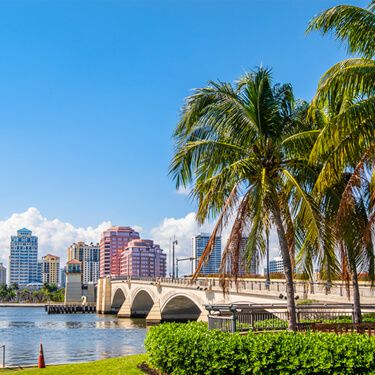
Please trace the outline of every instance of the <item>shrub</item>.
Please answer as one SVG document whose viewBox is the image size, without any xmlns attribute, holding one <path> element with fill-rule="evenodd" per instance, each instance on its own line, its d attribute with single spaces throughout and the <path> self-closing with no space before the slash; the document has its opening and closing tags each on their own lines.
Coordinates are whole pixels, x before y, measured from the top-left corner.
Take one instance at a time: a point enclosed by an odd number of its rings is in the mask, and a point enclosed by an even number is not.
<svg viewBox="0 0 375 375">
<path fill-rule="evenodd" d="M 193 323 L 184 324 L 167 323 L 151 328 L 147 335 L 145 344 L 149 354 L 151 363 L 161 371 L 170 375 L 211 375 L 271 374 L 375 374 L 375 339 L 362 334 L 348 334 L 339 336 L 331 333 L 295 333 L 289 332 L 256 334 L 252 333 L 245 335 L 225 333 L 217 330 L 208 331 L 206 323 Z"/>
</svg>

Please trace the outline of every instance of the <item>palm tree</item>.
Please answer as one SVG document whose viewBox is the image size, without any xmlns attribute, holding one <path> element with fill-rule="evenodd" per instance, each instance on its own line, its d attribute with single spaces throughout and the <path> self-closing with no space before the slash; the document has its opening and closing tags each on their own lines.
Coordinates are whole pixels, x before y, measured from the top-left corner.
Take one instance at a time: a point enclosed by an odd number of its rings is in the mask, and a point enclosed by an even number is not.
<svg viewBox="0 0 375 375">
<path fill-rule="evenodd" d="M 371 196 L 371 183 L 366 183 L 368 175 L 372 173 L 374 180 L 375 125 L 375 60 L 375 1 L 372 1 L 367 9 L 346 5 L 337 6 L 323 12 L 311 21 L 307 31 L 320 30 L 323 34 L 333 33 L 337 39 L 347 43 L 349 54 L 358 54 L 361 58 L 350 58 L 333 66 L 324 74 L 319 83 L 317 93 L 312 102 L 311 114 L 323 110 L 329 119 L 318 138 L 311 154 L 311 160 L 313 164 L 324 162 L 316 186 L 316 191 L 321 197 L 341 185 L 341 195 L 335 209 L 331 212 L 335 225 L 336 245 L 340 252 L 343 278 L 348 284 L 351 279 L 353 283 L 354 314 L 355 322 L 360 322 L 361 316 L 358 277 L 358 271 L 366 268 L 373 285 L 375 281 L 374 266 L 374 253 L 371 232 L 373 219 L 372 215 L 374 200 Z"/>
<path fill-rule="evenodd" d="M 176 148 L 170 171 L 178 188 L 192 186 L 192 197 L 198 200 L 197 220 L 201 223 L 210 218 L 219 217 L 209 241 L 199 261 L 194 277 L 198 275 L 203 264 L 209 257 L 213 248 L 216 236 L 227 225 L 230 218 L 235 216 L 228 241 L 223 251 L 221 269 L 223 276 L 230 265 L 231 275 L 237 278 L 239 272 L 240 242 L 244 233 L 250 232 L 246 246 L 247 260 L 249 264 L 253 256 L 263 256 L 265 251 L 265 232 L 271 219 L 277 231 L 284 268 L 287 290 L 287 306 L 289 314 L 289 330 L 296 330 L 296 319 L 293 280 L 293 271 L 296 228 L 304 228 L 304 239 L 311 245 L 319 242 L 318 212 L 307 191 L 313 183 L 314 172 L 308 166 L 308 156 L 319 130 L 309 129 L 303 121 L 306 104 L 294 100 L 291 85 L 272 85 L 271 71 L 260 67 L 257 71 L 245 74 L 237 83 L 210 82 L 208 87 L 198 89 L 186 101 L 180 121 L 174 133 Z"/>
<path fill-rule="evenodd" d="M 341 181 L 326 190 L 321 201 L 322 216 L 331 235 L 330 237 L 334 241 L 327 241 L 324 245 L 324 261 L 318 261 L 322 266 L 321 276 L 329 281 L 334 277 L 341 274 L 342 280 L 346 283 L 348 295 L 350 298 L 350 282 L 353 282 L 353 304 L 354 310 L 353 323 L 361 323 L 361 311 L 358 273 L 367 272 L 369 279 L 374 286 L 375 278 L 375 256 L 372 235 L 372 224 L 374 212 L 374 206 L 371 198 L 368 193 L 372 189 L 371 185 L 362 169 L 367 168 L 362 161 L 353 173 L 346 172 L 341 174 Z"/>
<path fill-rule="evenodd" d="M 354 323 L 361 323 L 361 309 L 358 273 L 362 271 L 367 271 L 370 280 L 373 286 L 375 282 L 375 258 L 373 242 L 372 225 L 372 219 L 374 207 L 372 200 L 368 194 L 371 190 L 371 183 L 366 180 L 365 174 L 356 170 L 350 177 L 345 187 L 337 213 L 337 218 L 336 223 L 338 243 L 341 256 L 343 279 L 347 281 L 347 285 L 352 279 L 353 287 Z"/>
</svg>

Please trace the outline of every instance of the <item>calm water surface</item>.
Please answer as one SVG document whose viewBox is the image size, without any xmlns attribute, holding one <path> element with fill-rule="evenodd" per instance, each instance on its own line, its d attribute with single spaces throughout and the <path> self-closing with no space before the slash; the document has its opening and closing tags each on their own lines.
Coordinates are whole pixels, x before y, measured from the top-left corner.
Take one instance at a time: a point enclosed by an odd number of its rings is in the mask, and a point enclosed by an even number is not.
<svg viewBox="0 0 375 375">
<path fill-rule="evenodd" d="M 91 314 L 64 314 L 48 315 L 43 308 L 21 307 L 0 307 L 0 345 L 6 345 L 6 365 L 10 366 L 17 365 L 33 365 L 37 363 L 40 340 L 43 344 L 46 363 L 57 363 L 78 362 L 89 361 L 132 354 L 145 353 L 143 344 L 146 332 L 145 319 L 119 319 L 115 316 Z"/>
</svg>

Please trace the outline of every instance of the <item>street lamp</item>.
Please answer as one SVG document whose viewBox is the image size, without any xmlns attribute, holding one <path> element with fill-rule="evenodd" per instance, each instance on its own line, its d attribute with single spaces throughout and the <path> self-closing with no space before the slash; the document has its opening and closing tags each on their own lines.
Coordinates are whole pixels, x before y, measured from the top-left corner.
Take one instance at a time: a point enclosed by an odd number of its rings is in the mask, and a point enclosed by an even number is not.
<svg viewBox="0 0 375 375">
<path fill-rule="evenodd" d="M 185 258 L 177 258 L 176 261 L 176 278 L 178 278 L 178 262 L 189 260 L 192 262 L 191 265 L 192 263 L 192 273 L 193 275 L 193 261 L 197 258 L 193 257 L 187 257 Z"/>
<path fill-rule="evenodd" d="M 175 245 L 179 244 L 178 243 L 177 239 L 176 241 L 175 239 L 172 243 L 172 277 L 174 280 L 175 276 Z"/>
<path fill-rule="evenodd" d="M 269 268 L 270 264 L 269 253 L 269 232 L 267 228 L 266 230 L 266 260 L 267 264 L 266 273 L 266 289 L 268 289 L 269 291 L 270 285 L 270 272 Z"/>
</svg>

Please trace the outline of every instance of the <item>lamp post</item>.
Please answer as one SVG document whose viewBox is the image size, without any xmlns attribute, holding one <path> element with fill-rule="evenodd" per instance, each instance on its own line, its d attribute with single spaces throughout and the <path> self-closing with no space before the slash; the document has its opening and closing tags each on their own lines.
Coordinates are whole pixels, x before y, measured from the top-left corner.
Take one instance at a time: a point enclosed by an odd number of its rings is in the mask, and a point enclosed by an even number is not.
<svg viewBox="0 0 375 375">
<path fill-rule="evenodd" d="M 172 277 L 174 280 L 175 276 L 175 245 L 179 244 L 178 243 L 177 239 L 176 241 L 175 239 L 172 243 Z"/>
<path fill-rule="evenodd" d="M 193 268 L 193 261 L 197 258 L 191 257 L 187 257 L 185 258 L 177 258 L 176 261 L 176 278 L 178 278 L 178 262 L 190 260 L 192 263 L 192 268 Z M 193 269 L 192 269 L 192 273 L 193 273 Z"/>
<path fill-rule="evenodd" d="M 269 289 L 270 287 L 270 272 L 269 267 L 270 263 L 269 254 L 269 232 L 267 228 L 266 231 L 266 260 L 267 264 L 266 275 L 266 289 Z"/>
</svg>

